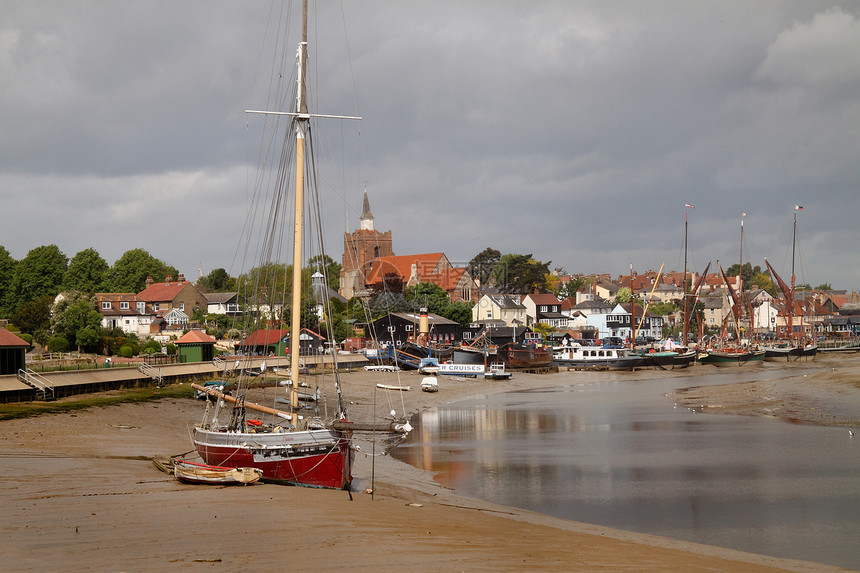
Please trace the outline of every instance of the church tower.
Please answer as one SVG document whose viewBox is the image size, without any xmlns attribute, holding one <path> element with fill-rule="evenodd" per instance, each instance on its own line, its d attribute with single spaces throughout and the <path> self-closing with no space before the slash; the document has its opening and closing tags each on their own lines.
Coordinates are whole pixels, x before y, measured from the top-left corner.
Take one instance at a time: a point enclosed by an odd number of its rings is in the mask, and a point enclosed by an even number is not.
<svg viewBox="0 0 860 573">
<path fill-rule="evenodd" d="M 381 232 L 374 229 L 374 218 L 370 208 L 368 196 L 365 188 L 363 199 L 363 208 L 360 217 L 359 229 L 351 233 L 344 233 L 344 246 L 339 293 L 347 299 L 357 296 L 368 296 L 365 286 L 366 278 L 372 268 L 374 262 L 378 257 L 393 256 L 391 231 Z"/>
</svg>

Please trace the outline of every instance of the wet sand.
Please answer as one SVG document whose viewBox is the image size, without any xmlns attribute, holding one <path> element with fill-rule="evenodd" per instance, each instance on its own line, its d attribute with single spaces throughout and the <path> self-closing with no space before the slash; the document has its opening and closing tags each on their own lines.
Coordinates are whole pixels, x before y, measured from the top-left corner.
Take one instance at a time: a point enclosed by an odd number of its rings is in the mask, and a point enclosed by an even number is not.
<svg viewBox="0 0 860 573">
<path fill-rule="evenodd" d="M 193 486 L 180 484 L 154 468 L 150 457 L 175 455 L 192 450 L 189 430 L 202 414 L 201 401 L 168 399 L 142 404 L 129 404 L 0 423 L 0 511 L 3 517 L 2 571 L 145 571 L 167 567 L 185 570 L 234 571 L 244 567 L 277 571 L 309 571 L 340 567 L 354 571 L 779 571 L 836 571 L 841 569 L 816 564 L 784 560 L 578 523 L 462 497 L 433 481 L 432 476 L 382 454 L 385 447 L 368 436 L 359 436 L 354 475 L 359 488 L 369 488 L 374 477 L 374 495 L 261 484 L 248 487 Z M 806 377 L 788 375 L 783 382 L 752 382 L 686 390 L 672 397 L 711 412 L 757 415 L 778 415 L 818 423 L 856 426 L 860 393 L 860 359 L 818 360 Z M 393 408 L 399 415 L 482 394 L 598 380 L 604 373 L 571 372 L 548 375 L 518 375 L 506 382 L 441 379 L 439 393 L 418 392 L 421 375 L 403 372 L 398 382 L 412 387 L 408 393 L 376 389 L 376 382 L 398 384 L 397 376 L 355 372 L 343 376 L 350 416 L 357 421 L 381 420 Z M 642 372 L 635 376 L 689 376 L 690 371 Z"/>
</svg>

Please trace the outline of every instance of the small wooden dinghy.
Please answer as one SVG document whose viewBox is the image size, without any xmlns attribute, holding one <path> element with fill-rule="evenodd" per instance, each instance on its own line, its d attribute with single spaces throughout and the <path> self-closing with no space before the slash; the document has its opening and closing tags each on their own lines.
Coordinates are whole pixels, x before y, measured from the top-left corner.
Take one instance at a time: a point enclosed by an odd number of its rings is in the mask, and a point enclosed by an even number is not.
<svg viewBox="0 0 860 573">
<path fill-rule="evenodd" d="M 262 477 L 263 471 L 257 468 L 248 467 L 234 468 L 209 465 L 176 459 L 173 463 L 174 476 L 180 482 L 196 484 L 227 485 L 248 485 L 256 482 Z"/>
</svg>

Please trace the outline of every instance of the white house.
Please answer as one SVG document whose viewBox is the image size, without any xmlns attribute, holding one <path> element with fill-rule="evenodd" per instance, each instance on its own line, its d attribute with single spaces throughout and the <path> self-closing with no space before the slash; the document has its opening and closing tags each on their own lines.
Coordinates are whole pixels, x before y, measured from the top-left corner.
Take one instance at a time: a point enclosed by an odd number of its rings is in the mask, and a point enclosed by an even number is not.
<svg viewBox="0 0 860 573">
<path fill-rule="evenodd" d="M 526 306 L 522 304 L 519 296 L 515 295 L 497 294 L 485 294 L 478 301 L 472 309 L 472 322 L 480 322 L 488 320 L 503 320 L 508 327 L 517 326 L 523 326 L 527 324 Z"/>
</svg>

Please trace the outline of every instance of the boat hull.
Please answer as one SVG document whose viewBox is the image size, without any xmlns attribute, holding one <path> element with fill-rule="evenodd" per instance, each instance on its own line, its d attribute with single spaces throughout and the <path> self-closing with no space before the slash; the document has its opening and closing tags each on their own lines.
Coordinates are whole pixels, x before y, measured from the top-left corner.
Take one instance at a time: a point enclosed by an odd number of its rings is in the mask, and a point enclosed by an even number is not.
<svg viewBox="0 0 860 573">
<path fill-rule="evenodd" d="M 564 359 L 555 358 L 555 361 L 559 366 L 577 369 L 614 370 L 630 370 L 646 366 L 646 361 L 643 357 L 632 355 L 614 357 L 593 359 L 592 358 Z"/>
<path fill-rule="evenodd" d="M 524 345 L 513 343 L 499 346 L 497 353 L 497 359 L 504 364 L 505 368 L 534 368 L 547 366 L 552 363 L 553 359 L 552 351 L 550 348 L 531 345 Z"/>
<path fill-rule="evenodd" d="M 712 364 L 716 366 L 741 366 L 747 364 L 755 365 L 763 362 L 765 355 L 765 350 L 710 350 L 705 355 L 700 357 L 700 361 L 704 364 Z"/>
<path fill-rule="evenodd" d="M 264 481 L 294 485 L 335 489 L 348 489 L 350 485 L 353 454 L 347 433 L 329 429 L 276 433 L 228 432 L 194 427 L 193 442 L 198 453 L 207 464 L 234 468 L 243 467 L 253 467 L 262 470 L 262 477 Z"/>
</svg>

